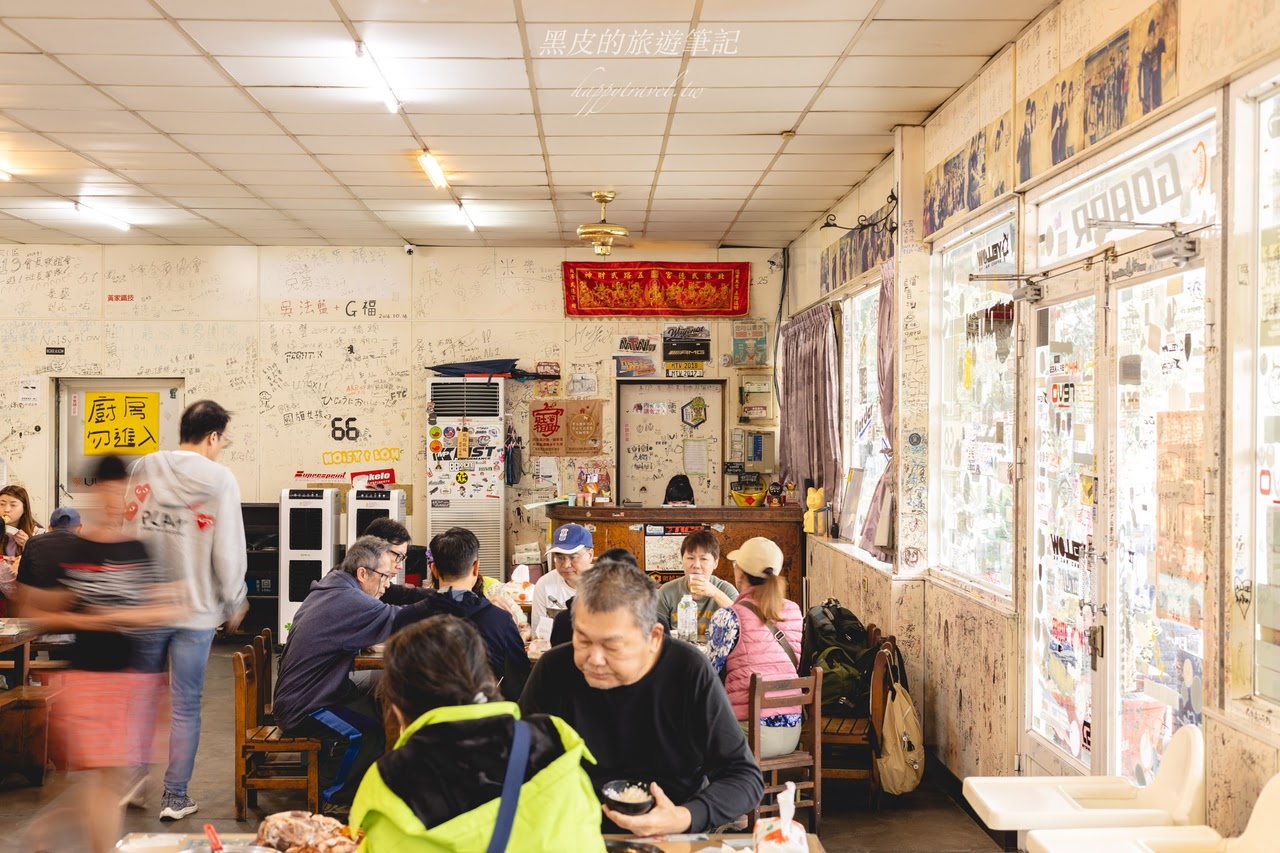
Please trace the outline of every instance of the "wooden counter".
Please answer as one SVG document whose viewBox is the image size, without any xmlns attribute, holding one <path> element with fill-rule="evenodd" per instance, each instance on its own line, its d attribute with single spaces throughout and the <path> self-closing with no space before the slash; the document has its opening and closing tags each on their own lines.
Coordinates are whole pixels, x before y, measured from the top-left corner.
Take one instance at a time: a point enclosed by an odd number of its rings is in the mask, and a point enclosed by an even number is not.
<svg viewBox="0 0 1280 853">
<path fill-rule="evenodd" d="M 586 526 L 593 531 L 594 549 L 596 555 L 610 548 L 624 548 L 636 555 L 643 567 L 645 563 L 646 524 L 673 528 L 684 525 L 705 525 L 710 527 L 720 539 L 722 550 L 720 562 L 715 575 L 733 583 L 732 566 L 725 556 L 747 539 L 756 536 L 767 537 L 779 545 L 785 557 L 784 572 L 787 583 L 787 597 L 805 607 L 803 578 L 805 562 L 804 556 L 803 511 L 798 507 L 765 508 L 713 507 L 643 508 L 606 506 L 574 507 L 556 505 L 547 508 L 553 527 L 572 521 Z M 680 571 L 655 573 L 663 581 L 678 577 Z"/>
</svg>

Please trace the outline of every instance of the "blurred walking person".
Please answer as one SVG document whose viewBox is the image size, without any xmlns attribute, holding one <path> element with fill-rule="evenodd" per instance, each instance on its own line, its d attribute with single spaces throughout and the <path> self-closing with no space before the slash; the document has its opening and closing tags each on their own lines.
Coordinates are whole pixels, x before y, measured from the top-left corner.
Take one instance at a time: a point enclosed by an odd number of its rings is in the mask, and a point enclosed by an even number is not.
<svg viewBox="0 0 1280 853">
<path fill-rule="evenodd" d="M 187 407 L 181 416 L 179 449 L 146 455 L 132 467 L 124 515 L 132 533 L 146 545 L 156 561 L 178 585 L 182 608 L 180 616 L 165 627 L 140 634 L 143 668 L 160 673 L 168 660 L 171 701 L 169 760 L 165 775 L 160 819 L 182 819 L 199 808 L 187 794 L 200 737 L 202 692 L 214 633 L 222 623 L 234 631 L 248 609 L 245 580 L 247 560 L 239 487 L 230 470 L 215 461 L 233 443 L 226 433 L 231 414 L 215 401 L 201 400 Z"/>
<path fill-rule="evenodd" d="M 22 849 L 39 851 L 81 850 L 94 853 L 113 849 L 122 831 L 123 804 L 134 768 L 149 762 L 156 706 L 161 699 L 162 674 L 139 671 L 139 643 L 127 630 L 163 624 L 176 614 L 172 587 L 165 574 L 150 558 L 143 544 L 127 536 L 123 529 L 127 472 L 120 458 L 108 455 L 100 461 L 92 494 L 98 506 L 85 510 L 81 530 L 52 537 L 43 552 L 40 570 L 31 572 L 18 591 L 23 615 L 35 620 L 40 629 L 70 632 L 69 669 L 45 676 L 51 687 L 58 691 L 50 713 L 54 750 L 69 772 L 77 774 L 71 788 L 32 819 Z"/>
</svg>

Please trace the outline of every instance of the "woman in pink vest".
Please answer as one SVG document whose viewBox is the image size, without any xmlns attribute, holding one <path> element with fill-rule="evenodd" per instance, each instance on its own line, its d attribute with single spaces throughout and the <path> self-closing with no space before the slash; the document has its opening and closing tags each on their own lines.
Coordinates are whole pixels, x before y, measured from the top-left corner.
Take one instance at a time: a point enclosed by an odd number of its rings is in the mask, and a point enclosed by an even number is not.
<svg viewBox="0 0 1280 853">
<path fill-rule="evenodd" d="M 781 575 L 784 557 L 780 548 L 768 538 L 754 537 L 726 556 L 733 562 L 735 585 L 740 594 L 733 606 L 717 610 L 710 622 L 709 656 L 714 667 L 723 673 L 725 687 L 743 731 L 749 731 L 748 708 L 751 676 L 754 672 L 773 680 L 795 678 L 802 634 L 802 616 L 799 606 L 785 598 L 785 581 Z M 785 754 L 796 749 L 800 735 L 801 707 L 769 709 L 775 713 L 761 720 L 761 757 Z"/>
</svg>

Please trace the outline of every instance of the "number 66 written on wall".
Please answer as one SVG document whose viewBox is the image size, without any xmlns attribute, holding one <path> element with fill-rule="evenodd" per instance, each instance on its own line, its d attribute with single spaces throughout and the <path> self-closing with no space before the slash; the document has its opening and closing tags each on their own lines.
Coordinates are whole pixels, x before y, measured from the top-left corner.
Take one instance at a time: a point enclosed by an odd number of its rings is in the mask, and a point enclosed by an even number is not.
<svg viewBox="0 0 1280 853">
<path fill-rule="evenodd" d="M 353 417 L 346 418 L 336 417 L 331 420 L 331 436 L 333 440 L 338 441 L 348 440 L 349 441 L 356 441 L 360 436 L 360 431 L 354 424 L 357 418 Z"/>
</svg>

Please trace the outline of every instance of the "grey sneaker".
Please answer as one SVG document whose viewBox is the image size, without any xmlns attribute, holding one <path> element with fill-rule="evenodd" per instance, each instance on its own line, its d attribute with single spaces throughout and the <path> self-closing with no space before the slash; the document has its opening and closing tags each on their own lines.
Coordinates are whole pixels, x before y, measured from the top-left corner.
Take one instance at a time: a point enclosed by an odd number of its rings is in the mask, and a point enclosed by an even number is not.
<svg viewBox="0 0 1280 853">
<path fill-rule="evenodd" d="M 160 820 L 176 820 L 184 818 L 198 810 L 197 804 L 187 796 L 180 796 L 165 790 L 162 799 L 162 808 L 160 814 Z"/>
</svg>

